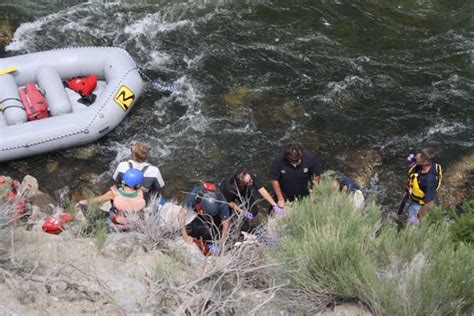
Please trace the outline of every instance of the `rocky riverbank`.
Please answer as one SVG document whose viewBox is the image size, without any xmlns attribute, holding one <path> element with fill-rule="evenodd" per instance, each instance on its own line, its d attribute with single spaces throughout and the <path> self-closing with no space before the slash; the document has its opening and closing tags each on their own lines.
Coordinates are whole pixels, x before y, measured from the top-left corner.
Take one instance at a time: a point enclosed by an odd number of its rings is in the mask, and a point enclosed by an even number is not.
<svg viewBox="0 0 474 316">
<path fill-rule="evenodd" d="M 275 284 L 269 274 L 274 263 L 265 263 L 264 258 L 264 248 L 252 243 L 246 244 L 216 257 L 204 257 L 196 246 L 185 244 L 179 236 L 177 223 L 171 219 L 165 224 L 141 227 L 138 231 L 129 233 L 115 233 L 102 236 L 98 233 L 86 234 L 81 228 L 88 216 L 75 211 L 73 221 L 64 225 L 64 230 L 58 235 L 42 232 L 42 225 L 48 216 L 54 216 L 73 211 L 69 205 L 61 205 L 39 189 L 37 179 L 27 175 L 21 182 L 5 177 L 1 177 L 3 202 L 13 187 L 18 195 L 12 201 L 15 206 L 10 214 L 10 219 L 14 218 L 19 204 L 25 209 L 19 212 L 27 216 L 13 222 L 5 217 L 7 204 L 2 203 L 0 257 L 2 264 L 0 271 L 0 308 L 1 312 L 25 315 L 44 313 L 55 315 L 64 314 L 85 314 L 98 313 L 129 314 L 133 313 L 150 314 L 185 314 L 190 311 L 194 314 L 207 314 L 220 311 L 255 314 L 260 313 L 270 313 L 287 314 L 285 306 L 275 304 L 278 291 L 284 284 Z M 367 311 L 355 304 L 345 304 L 322 312 L 322 315 L 366 315 Z M 175 218 L 180 207 L 173 203 L 167 203 L 161 211 L 171 214 L 168 218 Z"/>
</svg>

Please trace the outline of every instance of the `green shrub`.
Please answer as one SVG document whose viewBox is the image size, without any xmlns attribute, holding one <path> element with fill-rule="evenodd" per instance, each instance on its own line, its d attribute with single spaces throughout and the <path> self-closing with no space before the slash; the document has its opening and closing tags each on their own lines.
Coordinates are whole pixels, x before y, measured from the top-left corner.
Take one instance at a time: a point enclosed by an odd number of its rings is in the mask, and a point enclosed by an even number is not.
<svg viewBox="0 0 474 316">
<path fill-rule="evenodd" d="M 450 232 L 454 241 L 459 242 L 463 242 L 474 246 L 474 200 L 472 200 L 463 204 L 463 213 L 459 215 L 454 215 L 453 222 L 450 226 Z"/>
<path fill-rule="evenodd" d="M 409 227 L 400 232 L 394 227 L 388 226 L 379 231 L 380 225 L 379 216 L 380 210 L 375 204 L 370 204 L 361 212 L 355 211 L 348 196 L 334 191 L 328 182 L 323 181 L 317 190 L 314 200 L 308 198 L 296 203 L 288 209 L 288 216 L 279 221 L 281 239 L 277 253 L 284 263 L 283 270 L 288 272 L 284 275 L 294 289 L 314 290 L 318 296 L 323 292 L 339 300 L 347 300 L 356 299 L 366 304 L 373 313 L 393 315 L 431 314 L 440 315 L 466 313 L 472 310 L 474 282 L 474 253 L 472 249 L 462 244 L 457 246 L 451 237 L 449 225 L 444 220 L 424 221 L 419 227 Z"/>
<path fill-rule="evenodd" d="M 99 205 L 96 203 L 89 203 L 83 213 L 85 217 L 85 221 L 80 225 L 78 232 L 78 237 L 84 237 L 89 236 L 95 237 L 95 243 L 98 249 L 101 249 L 105 242 L 107 238 L 107 232 L 108 234 L 107 225 L 107 213 L 101 210 Z"/>
</svg>

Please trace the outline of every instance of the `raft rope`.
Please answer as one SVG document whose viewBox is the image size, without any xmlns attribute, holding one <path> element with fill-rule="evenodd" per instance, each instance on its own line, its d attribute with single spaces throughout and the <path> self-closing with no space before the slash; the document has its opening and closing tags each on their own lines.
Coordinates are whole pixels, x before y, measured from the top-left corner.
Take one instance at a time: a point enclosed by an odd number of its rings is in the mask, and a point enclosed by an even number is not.
<svg viewBox="0 0 474 316">
<path fill-rule="evenodd" d="M 137 67 L 137 69 L 139 73 L 145 80 L 146 81 L 150 82 L 152 87 L 156 90 L 161 93 L 170 94 L 176 92 L 177 88 L 175 84 L 173 83 L 166 83 L 160 80 L 154 80 L 147 75 L 145 74 L 143 70 Z"/>
</svg>

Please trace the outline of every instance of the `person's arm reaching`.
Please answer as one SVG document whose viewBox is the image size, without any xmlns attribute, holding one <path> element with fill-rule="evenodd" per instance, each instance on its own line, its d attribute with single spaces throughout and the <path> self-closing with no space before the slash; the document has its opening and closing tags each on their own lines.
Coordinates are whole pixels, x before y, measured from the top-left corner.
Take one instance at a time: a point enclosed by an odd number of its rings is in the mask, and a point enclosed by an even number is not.
<svg viewBox="0 0 474 316">
<path fill-rule="evenodd" d="M 223 244 L 227 239 L 230 228 L 230 219 L 226 219 L 228 220 L 224 220 L 221 222 L 222 228 L 222 236 L 220 241 L 220 244 Z"/>
<path fill-rule="evenodd" d="M 186 243 L 191 244 L 193 243 L 193 239 L 187 232 L 185 224 L 185 218 L 186 210 L 183 208 L 181 208 L 178 218 L 180 225 L 182 225 L 181 233 L 183 239 Z"/>
<path fill-rule="evenodd" d="M 262 188 L 258 189 L 259 194 L 272 206 L 276 204 L 277 204 L 274 200 L 272 196 L 269 193 L 264 187 L 260 187 Z"/>
<path fill-rule="evenodd" d="M 83 200 L 79 201 L 79 204 L 86 204 L 90 201 L 91 202 L 97 202 L 99 203 L 108 201 L 113 199 L 115 197 L 111 189 L 104 194 L 100 196 L 93 198 L 89 200 Z"/>
<path fill-rule="evenodd" d="M 283 196 L 279 182 L 276 180 L 270 180 L 271 185 L 277 197 L 278 201 L 278 206 L 283 207 L 284 207 L 285 200 Z"/>
</svg>

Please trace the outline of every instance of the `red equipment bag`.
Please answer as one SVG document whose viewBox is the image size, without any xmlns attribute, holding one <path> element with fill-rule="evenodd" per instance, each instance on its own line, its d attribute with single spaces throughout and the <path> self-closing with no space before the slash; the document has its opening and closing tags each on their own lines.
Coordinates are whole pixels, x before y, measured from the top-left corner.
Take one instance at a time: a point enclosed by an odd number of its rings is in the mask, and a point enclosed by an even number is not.
<svg viewBox="0 0 474 316">
<path fill-rule="evenodd" d="M 39 120 L 48 117 L 48 105 L 46 100 L 44 96 L 38 88 L 34 83 L 27 83 L 26 87 L 20 88 L 19 91 L 20 98 L 23 104 L 26 111 L 28 117 L 28 121 Z"/>
<path fill-rule="evenodd" d="M 78 93 L 83 97 L 87 96 L 93 92 L 97 85 L 97 76 L 94 74 L 84 77 L 78 77 L 66 80 L 65 81 L 68 87 Z"/>
<path fill-rule="evenodd" d="M 44 232 L 57 235 L 61 233 L 64 229 L 64 225 L 65 223 L 70 221 L 73 219 L 72 215 L 68 213 L 65 213 L 53 218 L 52 216 L 47 217 L 43 225 L 42 224 L 42 229 Z"/>
<path fill-rule="evenodd" d="M 64 221 L 63 221 L 59 218 L 57 218 L 50 216 L 48 217 L 47 217 L 43 225 L 42 226 L 42 230 L 47 233 L 58 235 L 59 234 L 63 231 L 64 227 Z"/>
</svg>

